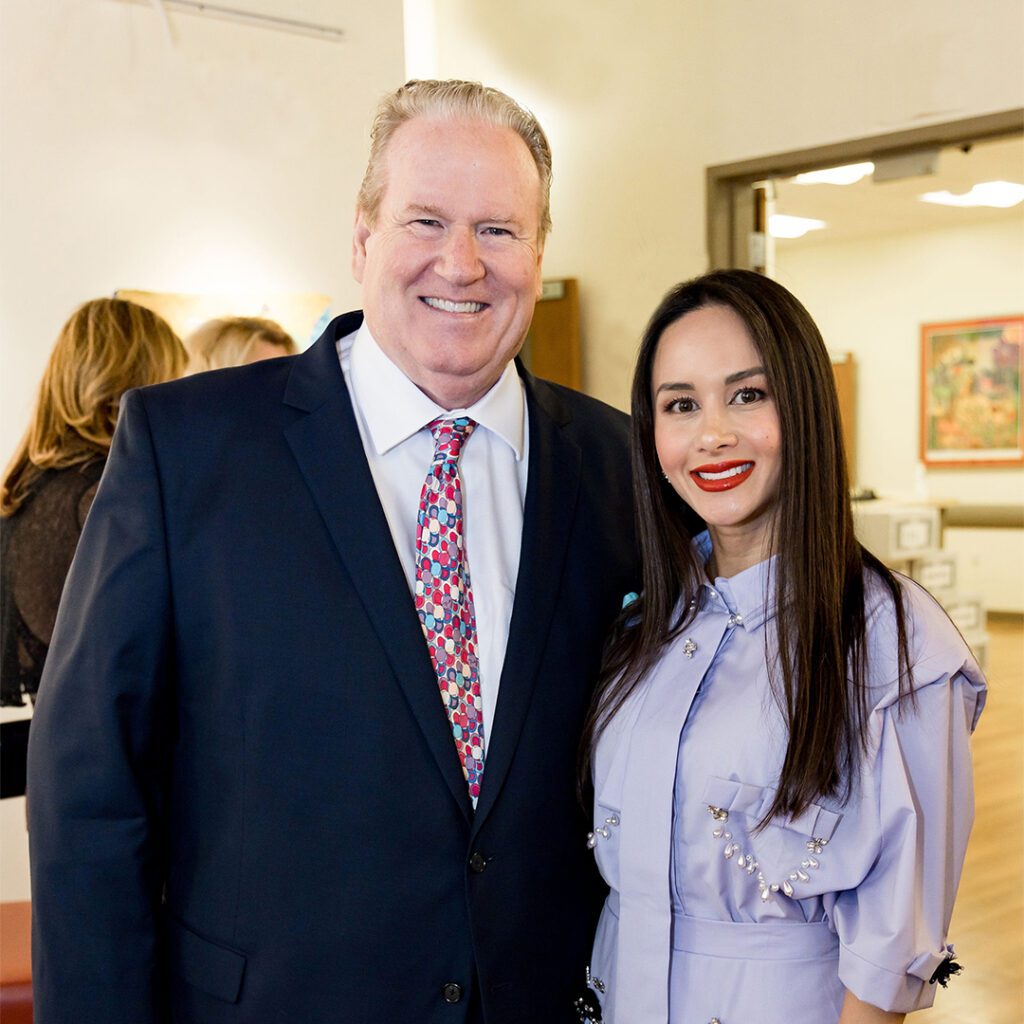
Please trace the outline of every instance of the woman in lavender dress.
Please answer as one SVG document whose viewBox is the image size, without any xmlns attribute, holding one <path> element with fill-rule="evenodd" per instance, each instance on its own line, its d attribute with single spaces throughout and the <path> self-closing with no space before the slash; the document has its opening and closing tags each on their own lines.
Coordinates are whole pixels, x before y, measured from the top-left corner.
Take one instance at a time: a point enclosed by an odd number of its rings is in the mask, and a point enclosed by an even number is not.
<svg viewBox="0 0 1024 1024">
<path fill-rule="evenodd" d="M 589 724 L 595 811 L 591 845 L 610 891 L 599 926 L 580 1018 L 625 1024 L 861 1024 L 902 1021 L 906 1012 L 931 1005 L 937 986 L 958 970 L 946 935 L 973 814 L 969 737 L 984 701 L 985 680 L 955 628 L 929 594 L 881 565 L 855 540 L 836 395 L 825 344 L 805 308 L 777 282 L 747 271 L 721 271 L 680 286 L 667 295 L 646 329 L 632 390 L 634 479 L 644 563 L 644 593 L 624 610 Z M 707 532 L 691 530 L 696 512 Z"/>
</svg>

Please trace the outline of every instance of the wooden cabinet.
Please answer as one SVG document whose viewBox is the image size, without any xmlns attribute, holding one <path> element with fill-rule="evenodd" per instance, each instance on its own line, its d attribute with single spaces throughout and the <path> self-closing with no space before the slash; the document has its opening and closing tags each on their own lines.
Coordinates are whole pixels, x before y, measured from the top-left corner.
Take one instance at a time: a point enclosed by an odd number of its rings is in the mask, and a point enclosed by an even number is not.
<svg viewBox="0 0 1024 1024">
<path fill-rule="evenodd" d="M 833 371 L 838 394 L 843 438 L 851 487 L 858 483 L 857 476 L 856 445 L 856 367 L 853 355 L 849 353 L 832 353 L 831 358 Z"/>
<path fill-rule="evenodd" d="M 580 321 L 577 279 L 545 280 L 542 295 L 536 306 L 534 317 L 520 355 L 525 367 L 536 376 L 579 390 L 582 384 Z"/>
</svg>

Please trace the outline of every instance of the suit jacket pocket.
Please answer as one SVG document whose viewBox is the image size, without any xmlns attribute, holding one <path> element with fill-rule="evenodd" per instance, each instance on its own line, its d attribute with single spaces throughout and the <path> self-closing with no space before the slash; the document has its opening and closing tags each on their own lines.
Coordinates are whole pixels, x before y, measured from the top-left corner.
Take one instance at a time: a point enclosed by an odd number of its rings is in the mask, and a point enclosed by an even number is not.
<svg viewBox="0 0 1024 1024">
<path fill-rule="evenodd" d="M 239 997 L 246 964 L 246 956 L 238 951 L 200 936 L 173 918 L 169 924 L 169 938 L 170 958 L 172 970 L 190 985 L 213 997 L 229 1003 L 236 1003 Z"/>
</svg>

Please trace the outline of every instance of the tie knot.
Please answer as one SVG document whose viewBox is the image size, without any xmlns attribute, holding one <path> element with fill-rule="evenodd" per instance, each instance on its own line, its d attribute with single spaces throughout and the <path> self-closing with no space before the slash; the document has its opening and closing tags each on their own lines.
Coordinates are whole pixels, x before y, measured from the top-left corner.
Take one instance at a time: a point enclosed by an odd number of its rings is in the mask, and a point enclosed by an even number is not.
<svg viewBox="0 0 1024 1024">
<path fill-rule="evenodd" d="M 435 448 L 434 455 L 435 462 L 439 459 L 446 461 L 458 461 L 463 444 L 478 424 L 469 417 L 464 416 L 453 419 L 438 418 L 432 421 L 429 427 L 433 435 Z"/>
</svg>

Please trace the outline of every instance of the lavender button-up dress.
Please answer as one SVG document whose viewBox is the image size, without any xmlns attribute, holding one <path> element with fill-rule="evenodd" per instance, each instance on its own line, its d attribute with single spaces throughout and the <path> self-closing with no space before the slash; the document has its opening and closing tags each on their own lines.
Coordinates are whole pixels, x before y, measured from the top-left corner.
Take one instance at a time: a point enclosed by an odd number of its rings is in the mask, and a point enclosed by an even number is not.
<svg viewBox="0 0 1024 1024">
<path fill-rule="evenodd" d="M 847 803 L 823 798 L 794 819 L 774 820 L 760 832 L 754 829 L 771 802 L 786 746 L 786 726 L 770 690 L 764 650 L 772 650 L 774 609 L 765 600 L 773 560 L 703 587 L 693 623 L 682 632 L 604 731 L 595 757 L 595 856 L 610 891 L 599 925 L 591 965 L 592 987 L 610 1024 L 826 1024 L 837 1021 L 846 989 L 881 1008 L 906 1012 L 931 1005 L 936 986 L 928 981 L 946 955 L 947 929 L 974 813 L 969 737 L 984 703 L 985 682 L 968 649 L 940 607 L 917 585 L 906 583 L 914 700 L 898 701 L 895 627 L 891 604 L 876 583 L 868 588 L 869 742 Z M 705 534 L 696 541 L 706 559 L 709 545 Z"/>
</svg>

